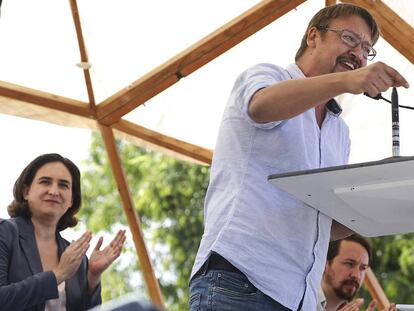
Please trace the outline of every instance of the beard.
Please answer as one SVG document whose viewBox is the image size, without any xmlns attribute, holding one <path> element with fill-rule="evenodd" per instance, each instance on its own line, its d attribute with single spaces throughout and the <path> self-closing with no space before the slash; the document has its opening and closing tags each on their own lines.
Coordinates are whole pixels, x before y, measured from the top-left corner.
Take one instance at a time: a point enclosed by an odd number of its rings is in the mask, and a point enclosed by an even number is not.
<svg viewBox="0 0 414 311">
<path fill-rule="evenodd" d="M 339 286 L 335 287 L 333 287 L 333 290 L 338 298 L 345 300 L 350 301 L 353 299 L 357 292 L 360 287 L 360 285 L 358 281 L 354 279 L 348 279 L 342 281 Z"/>
</svg>

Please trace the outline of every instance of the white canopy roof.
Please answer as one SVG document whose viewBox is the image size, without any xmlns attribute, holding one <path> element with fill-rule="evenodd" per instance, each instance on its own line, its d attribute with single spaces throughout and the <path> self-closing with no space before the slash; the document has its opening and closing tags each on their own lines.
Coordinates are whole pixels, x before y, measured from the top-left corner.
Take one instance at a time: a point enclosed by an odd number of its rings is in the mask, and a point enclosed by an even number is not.
<svg viewBox="0 0 414 311">
<path fill-rule="evenodd" d="M 180 57 L 180 53 L 202 38 L 206 37 L 234 18 L 253 7 L 270 1 L 214 0 L 207 2 L 185 0 L 179 1 L 144 1 L 124 0 L 117 2 L 102 0 L 79 0 L 77 5 L 87 62 L 82 64 L 89 68 L 93 97 L 88 94 L 83 72 L 76 31 L 69 1 L 44 0 L 40 1 L 20 0 L 3 0 L 0 33 L 2 44 L 0 51 L 0 80 L 4 81 L 0 90 L 0 112 L 72 126 L 94 128 L 96 124 L 94 118 L 58 112 L 60 101 L 45 104 L 42 100 L 15 95 L 9 96 L 8 89 L 20 91 L 20 86 L 45 92 L 45 97 L 57 95 L 63 103 L 85 106 L 92 102 L 97 106 L 106 104 L 109 98 L 139 84 L 147 74 Z M 295 2 L 300 5 L 196 71 L 183 78 L 157 95 L 148 99 L 125 115 L 124 119 L 159 133 L 209 149 L 213 149 L 223 108 L 236 76 L 244 69 L 259 62 L 268 62 L 285 65 L 292 62 L 307 23 L 313 14 L 325 5 L 325 1 L 311 0 L 307 1 L 279 1 L 279 6 L 295 7 Z M 376 102 L 361 96 L 345 95 L 340 98 L 344 111 L 345 119 L 350 126 L 353 144 L 350 162 L 359 162 L 391 156 L 390 106 L 384 102 Z M 412 62 L 381 38 L 376 46 L 378 53 L 376 61 L 384 61 L 399 70 L 413 84 L 414 68 Z M 414 155 L 414 145 L 409 138 L 412 128 L 414 112 L 400 110 L 402 155 Z M 408 0 L 400 1 L 383 1 L 411 26 L 413 23 L 414 2 Z M 400 104 L 413 105 L 414 88 L 400 91 Z M 407 41 L 414 47 L 414 35 L 401 33 L 395 40 L 399 42 Z M 151 89 L 154 94 L 160 91 Z"/>
</svg>

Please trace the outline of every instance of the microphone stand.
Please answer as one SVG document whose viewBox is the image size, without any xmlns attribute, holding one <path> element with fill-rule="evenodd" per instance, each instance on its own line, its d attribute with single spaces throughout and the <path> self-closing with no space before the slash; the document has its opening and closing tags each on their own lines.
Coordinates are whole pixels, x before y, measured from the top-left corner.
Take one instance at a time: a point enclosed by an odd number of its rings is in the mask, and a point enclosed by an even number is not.
<svg viewBox="0 0 414 311">
<path fill-rule="evenodd" d="M 399 157 L 400 155 L 400 146 L 399 125 L 399 112 L 398 95 L 397 91 L 395 87 L 393 87 L 392 92 L 391 98 L 392 116 L 392 153 L 393 157 Z"/>
<path fill-rule="evenodd" d="M 392 158 L 396 157 L 400 157 L 400 146 L 399 123 L 399 107 L 410 109 L 414 109 L 414 107 L 406 106 L 399 105 L 398 100 L 398 95 L 396 87 L 392 87 L 391 101 L 383 97 L 381 93 L 377 94 L 376 96 L 372 96 L 365 92 L 364 95 L 373 99 L 377 100 L 381 99 L 390 103 L 391 103 L 392 123 Z"/>
</svg>

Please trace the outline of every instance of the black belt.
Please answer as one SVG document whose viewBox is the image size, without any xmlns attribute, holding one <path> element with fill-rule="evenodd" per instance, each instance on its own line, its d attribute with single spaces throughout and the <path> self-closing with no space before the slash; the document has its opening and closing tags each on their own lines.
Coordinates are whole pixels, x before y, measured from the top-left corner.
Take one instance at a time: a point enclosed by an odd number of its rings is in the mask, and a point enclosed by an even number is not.
<svg viewBox="0 0 414 311">
<path fill-rule="evenodd" d="M 197 272 L 193 277 L 204 274 L 210 269 L 216 269 L 223 270 L 228 272 L 232 272 L 244 275 L 239 269 L 234 266 L 228 261 L 223 257 L 217 253 L 213 252 L 203 265 Z"/>
</svg>

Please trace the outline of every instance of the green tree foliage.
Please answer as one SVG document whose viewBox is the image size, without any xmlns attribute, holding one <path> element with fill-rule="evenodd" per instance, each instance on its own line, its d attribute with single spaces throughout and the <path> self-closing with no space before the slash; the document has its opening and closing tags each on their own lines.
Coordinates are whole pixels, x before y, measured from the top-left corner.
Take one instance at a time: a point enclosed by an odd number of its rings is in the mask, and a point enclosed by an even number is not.
<svg viewBox="0 0 414 311">
<path fill-rule="evenodd" d="M 130 188 L 130 192 L 139 215 L 147 244 L 169 310 L 184 310 L 188 308 L 188 280 L 203 230 L 203 200 L 208 183 L 209 167 L 189 163 L 155 152 L 146 150 L 119 140 L 117 144 Z M 83 193 L 83 207 L 79 216 L 90 231 L 105 231 L 113 235 L 120 225 L 127 225 L 126 219 L 104 146 L 99 135 L 94 134 L 90 150 L 90 157 L 84 162 L 82 179 Z M 103 299 L 108 300 L 130 291 L 145 288 L 142 278 L 136 272 L 139 267 L 131 240 L 122 256 L 113 269 L 105 273 L 103 281 Z"/>
<path fill-rule="evenodd" d="M 369 239 L 373 247 L 373 257 L 372 268 L 388 299 L 392 302 L 404 304 L 414 304 L 414 234 L 407 234 L 403 235 L 395 235 L 371 238 Z M 359 296 L 364 298 L 367 303 L 372 300 L 367 290 L 363 288 L 359 294 Z"/>
</svg>

